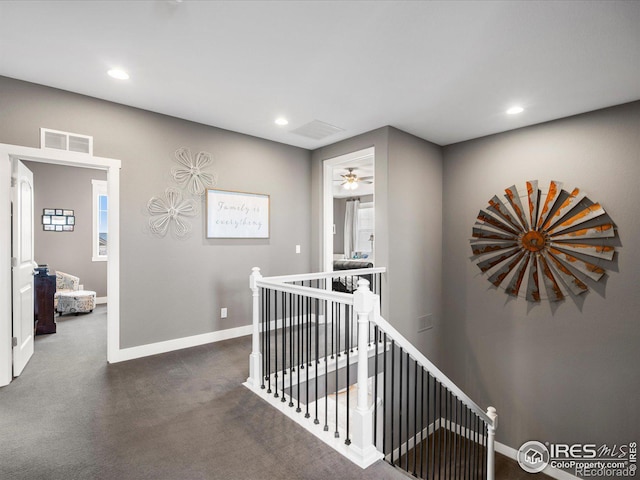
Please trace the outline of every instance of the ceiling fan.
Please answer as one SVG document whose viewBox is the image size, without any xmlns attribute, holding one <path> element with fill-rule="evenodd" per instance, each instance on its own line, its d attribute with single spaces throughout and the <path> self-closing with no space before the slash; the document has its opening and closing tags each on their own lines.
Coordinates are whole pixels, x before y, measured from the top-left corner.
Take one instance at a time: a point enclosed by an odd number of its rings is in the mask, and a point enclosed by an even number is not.
<svg viewBox="0 0 640 480">
<path fill-rule="evenodd" d="M 371 184 L 374 182 L 372 181 L 373 177 L 372 176 L 364 177 L 360 177 L 354 173 L 355 168 L 347 168 L 348 173 L 341 175 L 342 180 L 333 180 L 338 182 L 342 182 L 341 184 L 345 189 L 350 190 L 354 190 L 358 188 L 358 183 L 364 183 Z"/>
</svg>

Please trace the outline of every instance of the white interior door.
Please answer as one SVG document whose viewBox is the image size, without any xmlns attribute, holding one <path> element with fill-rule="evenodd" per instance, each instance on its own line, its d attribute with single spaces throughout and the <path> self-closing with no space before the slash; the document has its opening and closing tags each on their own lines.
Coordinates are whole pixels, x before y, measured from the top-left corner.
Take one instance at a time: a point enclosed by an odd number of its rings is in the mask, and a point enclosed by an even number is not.
<svg viewBox="0 0 640 480">
<path fill-rule="evenodd" d="M 16 180 L 12 188 L 13 213 L 12 218 L 12 248 L 13 266 L 12 270 L 13 292 L 13 335 L 14 339 L 13 358 L 13 376 L 19 376 L 34 352 L 34 267 L 37 265 L 34 260 L 34 208 L 33 173 L 21 162 L 17 161 L 17 165 L 14 169 Z"/>
</svg>

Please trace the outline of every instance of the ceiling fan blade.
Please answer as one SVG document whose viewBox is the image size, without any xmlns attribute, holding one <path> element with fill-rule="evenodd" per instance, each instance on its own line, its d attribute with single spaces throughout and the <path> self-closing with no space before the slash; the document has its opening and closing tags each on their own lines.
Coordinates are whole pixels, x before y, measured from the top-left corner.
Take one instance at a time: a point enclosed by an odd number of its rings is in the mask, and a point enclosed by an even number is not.
<svg viewBox="0 0 640 480">
<path fill-rule="evenodd" d="M 360 180 L 372 180 L 375 178 L 372 176 L 368 176 L 364 177 L 359 177 Z"/>
</svg>

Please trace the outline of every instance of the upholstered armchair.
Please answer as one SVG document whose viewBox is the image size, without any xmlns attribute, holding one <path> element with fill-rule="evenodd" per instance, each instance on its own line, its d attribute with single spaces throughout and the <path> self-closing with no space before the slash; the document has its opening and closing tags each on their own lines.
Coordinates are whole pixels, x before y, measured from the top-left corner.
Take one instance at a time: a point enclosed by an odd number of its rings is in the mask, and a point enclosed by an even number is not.
<svg viewBox="0 0 640 480">
<path fill-rule="evenodd" d="M 61 293 L 66 293 L 75 291 L 79 290 L 79 277 L 74 276 L 57 270 L 56 275 L 56 293 L 54 297 L 54 309 L 58 310 L 57 309 L 58 303 L 58 298 Z"/>
<path fill-rule="evenodd" d="M 58 271 L 56 274 L 56 292 L 54 298 L 54 308 L 60 315 L 68 313 L 75 313 L 75 314 L 91 312 L 95 308 L 96 302 L 96 292 L 88 290 L 80 290 L 79 277 Z"/>
</svg>

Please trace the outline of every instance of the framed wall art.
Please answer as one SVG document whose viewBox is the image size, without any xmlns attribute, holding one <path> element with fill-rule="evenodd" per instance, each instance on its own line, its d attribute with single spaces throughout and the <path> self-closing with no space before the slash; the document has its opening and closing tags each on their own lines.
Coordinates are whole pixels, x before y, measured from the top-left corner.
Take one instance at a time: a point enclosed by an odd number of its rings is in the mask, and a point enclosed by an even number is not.
<svg viewBox="0 0 640 480">
<path fill-rule="evenodd" d="M 63 232 L 74 231 L 75 219 L 74 210 L 44 208 L 43 211 L 42 220 L 43 230 L 46 231 Z"/>
<path fill-rule="evenodd" d="M 270 202 L 270 195 L 253 193 L 207 189 L 206 194 L 206 238 L 219 238 L 236 239 L 245 238 L 264 239 L 269 238 Z"/>
</svg>

